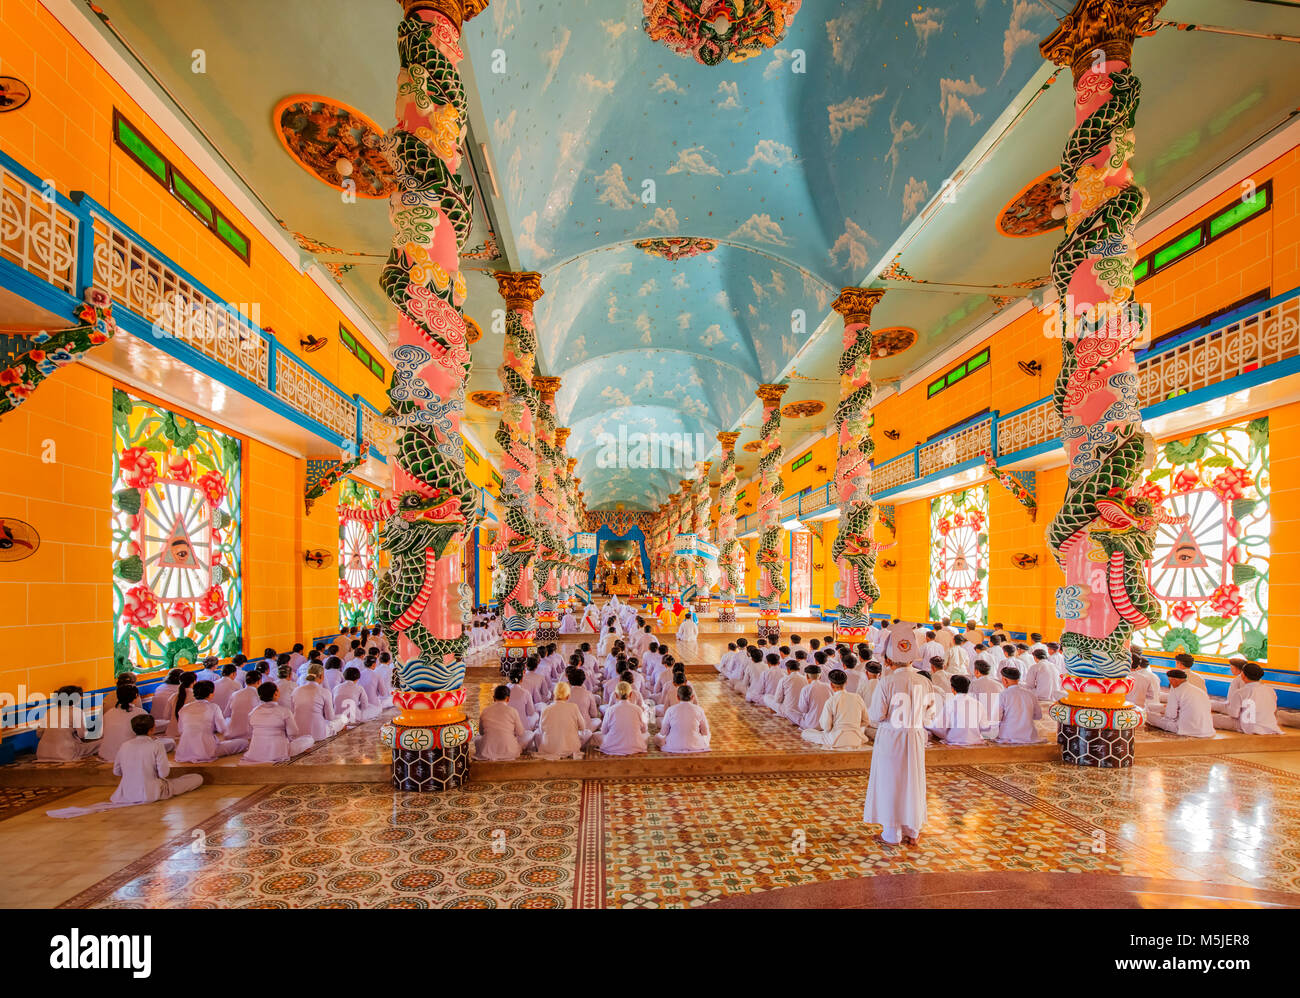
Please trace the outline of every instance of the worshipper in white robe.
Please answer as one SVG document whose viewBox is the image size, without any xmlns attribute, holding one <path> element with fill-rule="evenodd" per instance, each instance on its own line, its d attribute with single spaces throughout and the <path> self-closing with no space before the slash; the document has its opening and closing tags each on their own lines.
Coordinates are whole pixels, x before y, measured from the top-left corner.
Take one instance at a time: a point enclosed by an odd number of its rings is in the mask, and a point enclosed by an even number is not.
<svg viewBox="0 0 1300 998">
<path fill-rule="evenodd" d="M 214 656 L 209 656 L 203 660 L 202 667 L 196 671 L 196 682 L 201 681 L 206 681 L 215 683 L 220 677 L 217 670 L 219 659 Z M 267 649 L 267 655 L 273 655 L 274 651 L 271 649 Z"/>
<path fill-rule="evenodd" d="M 645 710 L 630 699 L 633 693 L 631 685 L 621 681 L 615 688 L 616 699 L 601 723 L 601 730 L 592 735 L 591 744 L 607 755 L 629 755 L 647 752 L 648 727 Z"/>
<path fill-rule="evenodd" d="M 279 702 L 287 707 L 291 702 L 293 693 L 299 685 L 292 677 L 295 671 L 295 667 L 291 665 L 285 665 L 279 667 L 275 683 L 280 692 Z"/>
<path fill-rule="evenodd" d="M 602 716 L 601 705 L 595 694 L 586 687 L 587 677 L 584 670 L 574 665 L 566 669 L 565 678 L 570 685 L 570 701 L 575 703 L 586 720 L 588 729 L 594 730 L 600 725 Z"/>
<path fill-rule="evenodd" d="M 509 704 L 509 688 L 504 685 L 497 685 L 493 693 L 493 701 L 480 711 L 479 733 L 473 740 L 474 758 L 480 761 L 512 761 L 531 748 L 534 740 L 534 734 L 526 730 L 517 712 Z"/>
<path fill-rule="evenodd" d="M 1185 674 L 1186 682 L 1199 688 L 1208 695 L 1207 683 L 1203 675 L 1195 671 L 1195 661 L 1192 655 L 1185 653 L 1180 653 L 1174 656 L 1175 668 L 1182 670 Z"/>
<path fill-rule="evenodd" d="M 390 690 L 386 698 L 380 695 L 381 679 L 377 671 L 377 658 L 373 656 L 367 656 L 359 672 L 358 684 L 364 689 L 375 716 L 379 715 L 383 708 L 392 704 Z"/>
<path fill-rule="evenodd" d="M 301 734 L 310 736 L 318 742 L 339 733 L 346 725 L 346 719 L 337 717 L 334 710 L 332 694 L 323 685 L 322 669 L 314 664 L 308 673 L 306 682 L 293 692 L 292 708 L 297 726 Z"/>
<path fill-rule="evenodd" d="M 846 673 L 840 669 L 831 669 L 829 675 L 830 695 L 823 706 L 817 726 L 803 729 L 801 736 L 803 740 L 827 748 L 839 750 L 861 749 L 868 744 L 865 732 L 867 711 L 860 697 L 847 691 L 845 685 Z"/>
<path fill-rule="evenodd" d="M 661 692 L 657 694 L 655 710 L 655 715 L 660 718 L 664 717 L 669 709 L 677 704 L 680 699 L 680 690 L 686 684 L 685 671 L 684 667 L 678 667 L 672 672 L 670 681 L 665 683 Z"/>
<path fill-rule="evenodd" d="M 545 759 L 582 758 L 583 748 L 592 735 L 579 708 L 570 698 L 571 688 L 567 682 L 557 683 L 554 693 L 555 701 L 544 708 L 538 721 L 537 755 Z"/>
<path fill-rule="evenodd" d="M 1212 711 L 1221 712 L 1223 707 L 1234 692 L 1243 685 L 1242 670 L 1248 660 L 1238 656 L 1228 658 L 1228 663 L 1230 678 L 1226 694 L 1222 697 L 1211 695 Z"/>
<path fill-rule="evenodd" d="M 1282 734 L 1276 719 L 1277 703 L 1275 690 L 1262 682 L 1263 670 L 1258 664 L 1248 662 L 1241 667 L 1243 683 L 1230 694 L 1226 704 L 1213 706 L 1212 723 L 1216 729 L 1239 731 L 1248 734 Z"/>
<path fill-rule="evenodd" d="M 693 607 L 689 604 L 684 608 L 685 614 L 676 631 L 676 638 L 678 642 L 692 644 L 697 642 L 699 633 L 698 619 L 693 611 Z"/>
<path fill-rule="evenodd" d="M 1025 674 L 1025 686 L 1033 692 L 1040 702 L 1051 703 L 1059 699 L 1061 692 L 1056 671 L 1047 660 L 1047 652 L 1045 647 L 1032 652 L 1032 661 Z"/>
<path fill-rule="evenodd" d="M 46 711 L 37 723 L 39 733 L 36 755 L 37 762 L 75 761 L 96 753 L 100 728 L 94 724 L 89 732 L 83 706 L 84 691 L 78 686 L 66 686 L 59 689 L 51 699 Z"/>
<path fill-rule="evenodd" d="M 155 688 L 151 699 L 149 712 L 155 721 L 155 732 L 160 735 L 167 733 L 171 712 L 171 705 L 179 690 L 182 670 L 178 669 L 171 669 L 164 682 Z"/>
<path fill-rule="evenodd" d="M 131 719 L 133 737 L 121 745 L 115 755 L 113 772 L 121 779 L 110 800 L 119 805 L 147 803 L 174 797 L 194 789 L 202 784 L 204 778 L 198 773 L 168 779 L 170 768 L 164 743 L 150 735 L 156 724 L 150 715 L 140 714 Z"/>
<path fill-rule="evenodd" d="M 295 643 L 289 655 L 289 659 L 288 664 L 290 668 L 291 672 L 295 672 L 307 659 L 302 643 Z"/>
<path fill-rule="evenodd" d="M 732 670 L 737 654 L 737 646 L 736 642 L 729 642 L 727 648 L 721 655 L 715 667 L 721 677 L 725 679 L 730 679 L 732 675 Z"/>
<path fill-rule="evenodd" d="M 337 686 L 333 693 L 335 714 L 339 717 L 345 717 L 349 725 L 371 720 L 379 716 L 380 710 L 377 704 L 372 702 L 365 688 L 359 681 L 362 672 L 355 666 L 350 666 L 345 671 L 344 681 Z"/>
<path fill-rule="evenodd" d="M 959 746 L 981 745 L 996 733 L 997 727 L 978 698 L 970 695 L 971 680 L 965 675 L 952 678 L 952 696 L 945 699 L 940 715 L 928 729 L 946 745 Z"/>
<path fill-rule="evenodd" d="M 578 622 L 576 617 L 571 610 L 566 610 L 562 616 L 560 622 L 559 633 L 564 634 L 572 634 L 578 632 Z"/>
<path fill-rule="evenodd" d="M 540 661 L 538 655 L 532 654 L 525 661 L 525 672 L 519 683 L 532 694 L 534 704 L 544 704 L 550 699 L 551 689 L 546 680 L 545 674 L 539 671 Z"/>
<path fill-rule="evenodd" d="M 136 736 L 131 724 L 133 718 L 147 714 L 138 703 L 139 692 L 134 684 L 116 687 L 116 704 L 110 707 L 105 704 L 102 710 L 102 731 L 95 754 L 102 760 L 111 764 L 122 744 Z M 172 739 L 160 738 L 160 742 L 168 752 L 176 746 Z"/>
<path fill-rule="evenodd" d="M 935 692 L 939 693 L 944 696 L 949 696 L 953 693 L 951 683 L 952 675 L 946 671 L 944 658 L 936 655 L 929 660 L 929 673 Z"/>
<path fill-rule="evenodd" d="M 252 733 L 248 749 L 239 764 L 272 764 L 284 762 L 308 750 L 315 743 L 311 735 L 301 733 L 292 709 L 280 702 L 280 690 L 276 684 L 268 681 L 257 687 L 260 704 L 251 712 L 249 721 Z"/>
<path fill-rule="evenodd" d="M 1047 642 L 1048 660 L 1058 674 L 1058 686 L 1068 673 L 1066 668 L 1065 659 L 1058 642 Z"/>
<path fill-rule="evenodd" d="M 248 719 L 252 710 L 261 702 L 256 693 L 259 683 L 259 673 L 250 670 L 244 673 L 242 677 L 246 685 L 229 699 L 224 716 L 227 722 L 226 737 L 239 738 L 252 737 Z"/>
<path fill-rule="evenodd" d="M 237 677 L 238 667 L 231 662 L 221 668 L 221 677 L 214 684 L 214 691 L 211 699 L 224 714 L 229 700 L 243 685 Z"/>
<path fill-rule="evenodd" d="M 245 751 L 248 746 L 248 739 L 243 737 L 233 738 L 226 737 L 227 725 L 223 714 L 210 699 L 214 683 L 210 681 L 198 681 L 193 686 L 194 700 L 185 704 L 178 714 L 179 730 L 180 734 L 175 751 L 175 762 L 208 763 L 222 756 L 235 754 Z"/>
<path fill-rule="evenodd" d="M 998 698 L 993 718 L 997 723 L 997 742 L 1004 744 L 1032 744 L 1043 741 L 1034 723 L 1043 716 L 1041 703 L 1033 692 L 1020 684 L 1020 671 L 1015 665 L 1004 665 L 1001 674 L 1002 691 Z"/>
<path fill-rule="evenodd" d="M 793 720 L 797 710 L 798 698 L 807 681 L 802 675 L 798 661 L 789 658 L 784 664 L 784 673 L 779 680 L 773 693 L 765 695 L 763 699 L 764 705 L 777 714 Z"/>
<path fill-rule="evenodd" d="M 969 690 L 969 694 L 979 699 L 984 706 L 987 717 L 996 718 L 996 706 L 1003 688 L 1002 684 L 991 677 L 989 663 L 983 659 L 977 659 L 974 664 L 975 677 L 972 681 Z"/>
<path fill-rule="evenodd" d="M 392 703 L 393 686 L 392 688 L 393 666 L 391 655 L 387 652 L 381 652 L 374 669 L 376 680 L 376 690 L 380 704 L 389 707 Z"/>
<path fill-rule="evenodd" d="M 911 667 L 920 653 L 910 626 L 900 623 L 891 628 L 887 657 L 890 673 L 882 678 L 872 697 L 869 719 L 876 726 L 869 779 L 864 805 L 863 822 L 882 825 L 879 841 L 888 845 L 917 843 L 927 815 L 925 762 L 925 746 L 928 736 L 922 724 L 926 700 L 931 692 L 930 683 Z"/>
<path fill-rule="evenodd" d="M 947 649 L 938 641 L 934 630 L 926 630 L 925 635 L 925 640 L 921 646 L 920 663 L 917 667 L 922 671 L 933 671 L 934 667 L 932 663 L 934 658 L 939 658 L 941 667 L 946 658 Z"/>
<path fill-rule="evenodd" d="M 825 704 L 832 694 L 830 684 L 821 678 L 822 666 L 814 662 L 805 668 L 804 673 L 807 682 L 800 693 L 797 706 L 800 719 L 795 723 L 802 729 L 811 729 L 817 727 Z M 817 655 L 824 655 L 819 651 Z"/>
<path fill-rule="evenodd" d="M 1158 708 L 1160 704 L 1159 694 L 1160 686 L 1158 679 L 1145 666 L 1147 661 L 1143 658 L 1134 658 L 1131 662 L 1130 680 L 1132 684 L 1125 701 L 1144 709 L 1153 707 Z"/>
<path fill-rule="evenodd" d="M 694 700 L 694 690 L 684 683 L 676 690 L 678 701 L 667 709 L 655 741 L 662 751 L 669 753 L 688 753 L 709 751 L 711 747 L 711 733 L 705 713 Z"/>
<path fill-rule="evenodd" d="M 1209 700 L 1205 690 L 1189 681 L 1187 673 L 1181 669 L 1172 669 L 1165 673 L 1170 683 L 1170 691 L 1163 711 L 1154 708 L 1147 711 L 1146 718 L 1148 724 L 1185 737 L 1207 738 L 1214 737 L 1215 730 Z"/>
</svg>

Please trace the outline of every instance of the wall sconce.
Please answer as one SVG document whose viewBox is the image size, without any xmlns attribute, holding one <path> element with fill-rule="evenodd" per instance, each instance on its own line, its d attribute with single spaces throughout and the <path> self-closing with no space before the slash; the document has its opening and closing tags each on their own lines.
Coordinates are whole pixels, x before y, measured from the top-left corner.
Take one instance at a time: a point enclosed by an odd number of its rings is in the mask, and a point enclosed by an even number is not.
<svg viewBox="0 0 1300 998">
<path fill-rule="evenodd" d="M 885 438 L 891 441 L 897 441 L 901 435 L 900 431 L 894 430 L 884 430 L 883 434 Z"/>
<path fill-rule="evenodd" d="M 1037 360 L 1031 360 L 1027 362 L 1023 361 L 1018 362 L 1019 369 L 1025 374 L 1029 376 L 1037 376 L 1041 374 L 1043 369 L 1041 362 Z"/>
</svg>

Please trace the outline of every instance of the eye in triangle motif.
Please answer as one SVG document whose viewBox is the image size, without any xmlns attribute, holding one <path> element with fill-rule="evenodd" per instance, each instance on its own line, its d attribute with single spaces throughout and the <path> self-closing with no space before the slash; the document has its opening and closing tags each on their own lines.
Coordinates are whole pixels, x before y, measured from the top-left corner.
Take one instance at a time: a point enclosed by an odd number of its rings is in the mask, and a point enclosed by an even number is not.
<svg viewBox="0 0 1300 998">
<path fill-rule="evenodd" d="M 950 565 L 950 571 L 955 572 L 964 572 L 970 570 L 965 554 L 959 552 L 955 556 Z"/>
<path fill-rule="evenodd" d="M 1168 555 L 1163 559 L 1162 568 L 1173 569 L 1204 568 L 1208 567 L 1208 561 L 1199 544 L 1187 525 L 1182 525 L 1180 532 L 1171 545 Z"/>
<path fill-rule="evenodd" d="M 183 520 L 176 519 L 161 549 L 158 563 L 161 568 L 179 568 L 186 569 L 195 568 L 197 561 L 193 545 Z"/>
</svg>

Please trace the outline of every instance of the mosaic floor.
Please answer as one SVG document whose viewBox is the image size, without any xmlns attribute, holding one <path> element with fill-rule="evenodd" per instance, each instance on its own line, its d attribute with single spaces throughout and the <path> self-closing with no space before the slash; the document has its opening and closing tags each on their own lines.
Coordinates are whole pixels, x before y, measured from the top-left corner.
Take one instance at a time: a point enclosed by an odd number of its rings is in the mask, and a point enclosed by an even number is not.
<svg viewBox="0 0 1300 998">
<path fill-rule="evenodd" d="M 891 849 L 878 845 L 860 816 L 866 773 L 819 776 L 477 783 L 443 796 L 399 796 L 369 783 L 259 787 L 127 863 L 114 861 L 99 882 L 60 899 L 67 907 L 691 907 L 762 892 L 897 875 L 1070 873 L 1096 879 L 1126 877 L 1204 885 L 1208 893 L 1272 891 L 1300 906 L 1300 753 L 1280 767 L 1225 756 L 1146 760 L 1127 770 L 1082 770 L 1049 763 L 969 765 L 931 770 L 928 775 L 929 819 L 919 847 Z M 15 848 L 33 849 L 51 826 L 68 840 L 80 819 L 60 822 L 32 810 L 0 823 L 0 868 Z M 132 824 L 157 828 L 170 804 L 114 811 L 120 833 L 130 836 Z M 0 877 L 0 905 L 13 904 L 8 875 Z M 99 848 L 93 837 L 81 852 Z"/>
</svg>

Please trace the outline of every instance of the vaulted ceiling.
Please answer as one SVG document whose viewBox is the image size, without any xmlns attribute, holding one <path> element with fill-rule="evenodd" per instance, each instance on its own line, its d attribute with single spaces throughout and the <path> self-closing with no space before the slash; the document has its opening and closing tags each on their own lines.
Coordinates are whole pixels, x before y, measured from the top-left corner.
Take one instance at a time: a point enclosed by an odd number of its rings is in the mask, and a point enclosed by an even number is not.
<svg viewBox="0 0 1300 998">
<path fill-rule="evenodd" d="M 888 287 L 872 325 L 914 328 L 915 345 L 874 365 L 883 381 L 914 373 L 1043 282 L 1059 231 L 1009 239 L 994 224 L 1004 205 L 1054 167 L 1073 118 L 1069 75 L 1044 64 L 1036 47 L 1068 5 L 1067 0 L 804 0 L 777 45 L 743 61 L 706 66 L 646 36 L 642 0 L 493 0 L 465 26 L 465 76 L 471 104 L 468 168 L 481 195 L 468 269 L 467 314 L 482 326 L 470 390 L 497 389 L 502 343 L 491 322 L 501 303 L 491 269 L 540 270 L 545 294 L 536 306 L 540 372 L 564 377 L 557 403 L 590 507 L 654 508 L 687 476 L 682 469 L 604 467 L 602 434 L 649 432 L 694 435 L 739 428 L 742 445 L 756 436 L 755 389 L 761 382 L 792 379 L 785 401 L 820 400 L 824 413 L 787 420 L 786 445 L 824 427 L 836 399 L 840 323 L 828 306 L 843 285 Z M 397 4 L 346 0 L 100 0 L 104 17 L 286 229 L 306 237 L 304 255 L 337 267 L 341 287 L 386 331 L 395 318 L 376 286 L 389 238 L 386 201 L 350 203 L 288 158 L 272 126 L 272 110 L 290 94 L 320 94 L 349 105 L 384 126 L 392 120 Z M 1136 69 L 1144 84 L 1134 167 L 1157 210 L 1287 118 L 1299 92 L 1297 46 L 1251 35 L 1300 32 L 1300 9 L 1252 0 L 1169 0 L 1161 16 L 1169 21 L 1227 27 L 1234 34 L 1164 28 L 1136 43 Z M 706 241 L 700 254 L 671 260 L 635 244 L 680 237 Z M 497 414 L 470 403 L 466 419 L 486 445 Z M 207 73 L 192 73 L 192 50 L 207 49 Z"/>
</svg>

